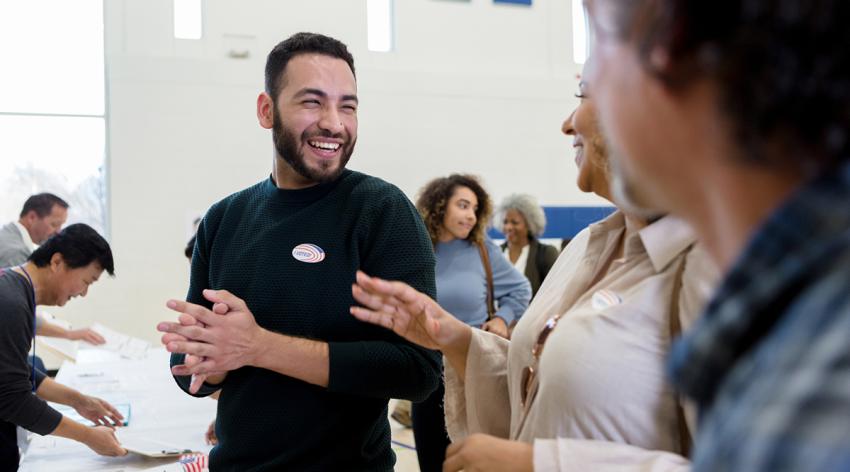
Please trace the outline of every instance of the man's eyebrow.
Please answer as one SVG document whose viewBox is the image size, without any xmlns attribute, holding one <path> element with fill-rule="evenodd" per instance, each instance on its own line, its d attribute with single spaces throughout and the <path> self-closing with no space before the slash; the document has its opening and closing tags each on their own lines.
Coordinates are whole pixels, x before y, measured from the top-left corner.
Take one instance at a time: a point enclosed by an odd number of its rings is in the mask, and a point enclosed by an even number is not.
<svg viewBox="0 0 850 472">
<path fill-rule="evenodd" d="M 322 90 L 313 88 L 305 88 L 298 91 L 293 97 L 298 98 L 307 95 L 315 95 L 323 98 L 327 98 L 328 94 Z M 358 95 L 351 94 L 342 96 L 342 101 L 353 101 L 359 103 Z"/>
<path fill-rule="evenodd" d="M 316 95 L 322 97 L 327 97 L 327 94 L 323 91 L 319 89 L 311 88 L 303 88 L 297 92 L 294 96 L 296 98 L 306 95 Z"/>
</svg>

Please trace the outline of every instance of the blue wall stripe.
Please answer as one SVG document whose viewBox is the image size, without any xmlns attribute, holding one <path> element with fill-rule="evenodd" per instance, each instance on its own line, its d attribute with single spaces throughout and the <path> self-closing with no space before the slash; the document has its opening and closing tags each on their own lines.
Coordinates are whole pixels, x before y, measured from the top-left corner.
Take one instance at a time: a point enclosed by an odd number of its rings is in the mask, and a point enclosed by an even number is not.
<svg viewBox="0 0 850 472">
<path fill-rule="evenodd" d="M 579 232 L 590 224 L 605 218 L 611 214 L 616 208 L 612 206 L 598 207 L 556 206 L 545 206 L 544 210 L 547 220 L 547 225 L 542 238 L 563 239 L 568 238 L 572 238 Z M 504 239 L 504 234 L 491 228 L 488 233 L 491 239 Z"/>
</svg>

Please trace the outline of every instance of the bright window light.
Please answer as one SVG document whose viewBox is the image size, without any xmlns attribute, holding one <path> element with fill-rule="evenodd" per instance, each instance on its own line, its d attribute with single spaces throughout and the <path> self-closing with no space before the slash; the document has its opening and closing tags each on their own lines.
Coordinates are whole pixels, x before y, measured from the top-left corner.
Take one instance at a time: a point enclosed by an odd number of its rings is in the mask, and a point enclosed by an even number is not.
<svg viewBox="0 0 850 472">
<path fill-rule="evenodd" d="M 573 54 L 574 62 L 578 64 L 584 64 L 587 59 L 589 50 L 588 29 L 588 20 L 581 0 L 572 0 L 572 19 L 573 41 Z"/>
<path fill-rule="evenodd" d="M 17 220 L 23 201 L 31 194 L 46 191 L 56 194 L 70 203 L 69 223 L 84 222 L 106 235 L 106 135 L 104 69 L 104 0 L 74 0 L 0 1 L 0 135 L 0 222 Z"/>
<path fill-rule="evenodd" d="M 0 93 L 0 112 L 45 113 L 83 115 L 104 115 L 104 89 L 103 0 L 76 0 L 0 1 Z M 0 161 L 8 157 L 0 154 Z"/>
<path fill-rule="evenodd" d="M 201 39 L 202 35 L 202 0 L 173 0 L 174 20 L 174 37 L 180 39 Z"/>
<path fill-rule="evenodd" d="M 367 12 L 368 50 L 378 52 L 390 52 L 393 48 L 393 31 L 392 4 L 393 0 L 367 0 Z"/>
</svg>

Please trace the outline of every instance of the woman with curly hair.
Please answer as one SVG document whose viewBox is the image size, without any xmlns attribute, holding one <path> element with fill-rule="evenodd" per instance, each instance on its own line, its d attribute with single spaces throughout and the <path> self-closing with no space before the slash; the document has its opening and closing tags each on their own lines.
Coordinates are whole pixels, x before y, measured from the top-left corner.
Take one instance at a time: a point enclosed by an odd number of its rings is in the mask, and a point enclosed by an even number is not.
<svg viewBox="0 0 850 472">
<path fill-rule="evenodd" d="M 541 243 L 538 239 L 544 232 L 546 225 L 545 213 L 533 196 L 526 194 L 511 194 L 502 201 L 493 218 L 493 227 L 499 226 L 506 239 L 501 246 L 504 256 L 529 280 L 532 290 L 532 297 L 536 294 L 541 284 L 558 257 L 559 251 L 554 247 Z"/>
<path fill-rule="evenodd" d="M 504 337 L 508 337 L 508 326 L 523 314 L 531 297 L 530 283 L 501 255 L 498 247 L 486 237 L 486 225 L 492 210 L 490 197 L 476 178 L 469 175 L 453 174 L 432 180 L 421 191 L 415 205 L 422 216 L 434 246 L 436 258 L 437 301 L 467 324 Z M 444 419 L 443 403 L 444 389 L 442 385 L 425 401 L 413 405 L 413 427 L 420 467 L 423 472 L 441 470 L 449 440 Z M 485 263 L 492 274 L 492 302 L 490 298 Z M 488 305 L 495 300 L 495 313 L 488 313 Z"/>
</svg>

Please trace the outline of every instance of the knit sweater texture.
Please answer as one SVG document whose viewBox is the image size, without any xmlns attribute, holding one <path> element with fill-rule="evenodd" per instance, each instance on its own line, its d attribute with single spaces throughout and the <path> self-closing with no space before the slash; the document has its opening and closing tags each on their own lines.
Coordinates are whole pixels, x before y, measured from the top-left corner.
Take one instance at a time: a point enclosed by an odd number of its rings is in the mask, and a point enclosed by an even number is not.
<svg viewBox="0 0 850 472">
<path fill-rule="evenodd" d="M 434 298 L 435 294 L 435 260 L 429 237 L 414 207 L 399 189 L 377 178 L 346 169 L 336 181 L 298 190 L 279 189 L 271 178 L 228 197 L 211 207 L 198 229 L 188 301 L 210 307 L 201 294 L 204 289 L 225 289 L 245 300 L 260 327 L 287 335 L 328 342 L 329 348 L 329 384 L 326 389 L 269 370 L 245 367 L 229 372 L 221 387 L 216 428 L 219 444 L 211 453 L 211 471 L 321 470 L 392 470 L 396 458 L 391 449 L 387 407 L 389 398 L 421 400 L 436 388 L 442 364 L 437 353 L 414 345 L 383 328 L 358 321 L 348 311 L 355 302 L 350 290 L 358 268 L 370 275 L 405 282 Z M 175 377 L 182 390 L 188 391 L 189 377 Z M 215 390 L 206 384 L 198 395 L 208 395 Z M 182 363 L 182 356 L 174 355 L 171 364 Z"/>
</svg>

